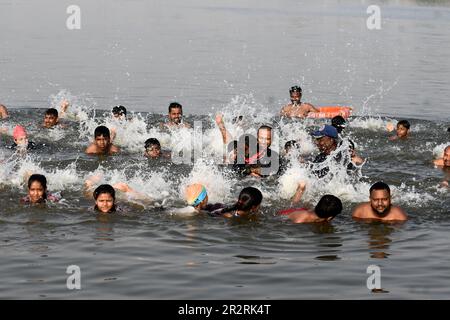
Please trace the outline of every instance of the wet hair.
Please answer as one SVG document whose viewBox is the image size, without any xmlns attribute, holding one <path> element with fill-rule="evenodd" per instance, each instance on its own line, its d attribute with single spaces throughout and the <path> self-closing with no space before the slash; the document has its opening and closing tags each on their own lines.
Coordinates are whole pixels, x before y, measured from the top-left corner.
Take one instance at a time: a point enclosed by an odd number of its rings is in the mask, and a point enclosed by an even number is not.
<svg viewBox="0 0 450 320">
<path fill-rule="evenodd" d="M 54 108 L 50 108 L 46 110 L 45 115 L 51 115 L 57 118 L 58 116 L 58 111 Z"/>
<path fill-rule="evenodd" d="M 447 130 L 447 132 L 450 132 L 450 126 Z"/>
<path fill-rule="evenodd" d="M 338 115 L 338 116 L 333 117 L 331 121 L 331 125 L 337 129 L 338 133 L 340 133 L 345 129 L 346 121 L 342 116 Z"/>
<path fill-rule="evenodd" d="M 319 201 L 315 207 L 314 211 L 317 215 L 318 217 L 323 218 L 335 217 L 337 215 L 341 213 L 343 208 L 341 200 L 335 196 L 327 194 L 322 197 Z"/>
<path fill-rule="evenodd" d="M 292 94 L 294 92 L 299 92 L 301 95 L 302 91 L 302 90 L 300 86 L 294 86 L 290 88 L 289 93 Z"/>
<path fill-rule="evenodd" d="M 284 148 L 286 149 L 294 147 L 297 148 L 298 146 L 298 144 L 296 140 L 289 140 L 291 141 L 287 141 L 285 144 Z"/>
<path fill-rule="evenodd" d="M 402 120 L 397 123 L 397 128 L 400 124 L 401 125 L 407 129 L 408 131 L 410 128 L 410 123 L 406 120 Z"/>
<path fill-rule="evenodd" d="M 150 138 L 145 141 L 145 149 L 146 149 L 152 145 L 155 145 L 159 147 L 160 149 L 161 147 L 160 142 L 155 138 Z"/>
<path fill-rule="evenodd" d="M 450 145 L 449 145 L 444 148 L 444 152 L 448 149 L 450 149 Z"/>
<path fill-rule="evenodd" d="M 40 174 L 33 174 L 29 177 L 28 182 L 28 189 L 30 189 L 33 182 L 39 182 L 42 186 L 44 190 L 43 199 L 46 199 L 47 197 L 47 180 L 45 176 Z"/>
<path fill-rule="evenodd" d="M 95 129 L 94 133 L 94 137 L 102 136 L 106 138 L 110 138 L 110 130 L 105 126 L 99 126 Z"/>
<path fill-rule="evenodd" d="M 252 187 L 245 187 L 240 193 L 238 199 L 238 201 L 235 206 L 236 210 L 248 211 L 249 210 L 253 207 L 258 205 L 261 204 L 263 197 L 262 193 L 256 188 Z"/>
<path fill-rule="evenodd" d="M 112 110 L 112 112 L 113 114 L 124 115 L 126 116 L 127 112 L 126 108 L 124 106 L 120 105 L 119 106 L 115 106 Z"/>
<path fill-rule="evenodd" d="M 370 187 L 369 194 L 371 194 L 373 190 L 386 190 L 390 195 L 390 187 L 385 183 L 380 181 L 375 183 Z"/>
<path fill-rule="evenodd" d="M 107 184 L 103 184 L 99 186 L 94 190 L 93 195 L 93 196 L 96 201 L 100 195 L 103 194 L 109 194 L 112 196 L 114 203 L 113 207 L 111 208 L 110 212 L 112 212 L 116 211 L 115 198 L 115 191 L 113 187 L 111 185 Z M 94 208 L 97 211 L 99 211 L 97 204 Z"/>
<path fill-rule="evenodd" d="M 182 105 L 176 102 L 172 102 L 172 104 L 171 102 L 168 108 L 169 114 L 173 108 L 174 109 L 178 108 L 182 109 Z"/>
<path fill-rule="evenodd" d="M 272 128 L 272 127 L 268 125 L 263 125 L 259 127 L 258 132 L 263 129 L 270 130 L 271 132 Z"/>
</svg>

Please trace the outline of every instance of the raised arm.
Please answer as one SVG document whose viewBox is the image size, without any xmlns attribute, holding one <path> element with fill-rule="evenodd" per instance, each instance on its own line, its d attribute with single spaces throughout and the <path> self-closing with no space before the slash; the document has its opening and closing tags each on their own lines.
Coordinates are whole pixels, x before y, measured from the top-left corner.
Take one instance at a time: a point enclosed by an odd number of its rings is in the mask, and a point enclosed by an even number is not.
<svg viewBox="0 0 450 320">
<path fill-rule="evenodd" d="M 228 132 L 225 126 L 223 119 L 223 115 L 221 114 L 217 114 L 215 118 L 216 124 L 217 124 L 222 135 L 223 141 L 224 144 L 228 144 L 228 142 L 230 142 L 232 138 L 231 134 Z"/>
<path fill-rule="evenodd" d="M 297 188 L 296 192 L 293 197 L 291 201 L 291 204 L 294 205 L 300 202 L 304 192 L 306 188 L 306 184 L 304 181 L 300 181 Z"/>
</svg>

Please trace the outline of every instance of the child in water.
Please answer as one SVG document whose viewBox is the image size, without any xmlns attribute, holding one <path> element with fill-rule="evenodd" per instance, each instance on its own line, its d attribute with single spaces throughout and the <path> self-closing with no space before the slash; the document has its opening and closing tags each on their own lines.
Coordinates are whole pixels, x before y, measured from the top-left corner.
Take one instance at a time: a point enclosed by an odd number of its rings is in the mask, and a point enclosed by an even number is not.
<svg viewBox="0 0 450 320">
<path fill-rule="evenodd" d="M 47 201 L 54 202 L 58 202 L 60 199 L 60 197 L 47 192 L 47 180 L 45 176 L 40 174 L 32 174 L 28 180 L 28 192 L 27 196 L 26 196 L 21 199 L 21 203 L 28 204 L 37 204 L 46 203 Z"/>
<path fill-rule="evenodd" d="M 390 142 L 391 141 L 396 140 L 404 140 L 408 138 L 410 134 L 410 123 L 406 120 L 402 120 L 397 123 L 396 134 L 397 135 L 389 137 Z M 389 123 L 387 127 L 388 131 L 393 131 L 393 125 Z"/>
</svg>

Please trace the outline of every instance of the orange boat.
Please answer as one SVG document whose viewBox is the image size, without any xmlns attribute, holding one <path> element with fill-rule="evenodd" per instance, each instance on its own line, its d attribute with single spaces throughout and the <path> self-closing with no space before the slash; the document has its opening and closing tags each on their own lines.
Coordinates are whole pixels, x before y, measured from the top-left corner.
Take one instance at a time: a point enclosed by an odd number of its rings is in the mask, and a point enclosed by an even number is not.
<svg viewBox="0 0 450 320">
<path fill-rule="evenodd" d="M 352 111 L 352 107 L 344 106 L 324 106 L 322 107 L 318 107 L 316 108 L 320 111 L 318 112 L 312 112 L 308 113 L 307 118 L 332 118 L 339 115 L 343 117 L 343 118 L 347 118 L 351 115 Z"/>
</svg>

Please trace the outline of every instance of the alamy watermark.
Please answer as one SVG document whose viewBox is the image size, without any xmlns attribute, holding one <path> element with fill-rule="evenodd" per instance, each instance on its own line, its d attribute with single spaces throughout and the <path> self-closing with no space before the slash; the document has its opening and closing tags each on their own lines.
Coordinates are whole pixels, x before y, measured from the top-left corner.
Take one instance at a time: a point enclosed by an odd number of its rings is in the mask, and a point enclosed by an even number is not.
<svg viewBox="0 0 450 320">
<path fill-rule="evenodd" d="M 81 10 L 79 6 L 77 5 L 71 5 L 67 7 L 66 12 L 66 13 L 70 15 L 67 19 L 66 22 L 66 27 L 70 30 L 77 30 L 81 29 Z"/>
<path fill-rule="evenodd" d="M 75 265 L 71 265 L 67 267 L 66 272 L 66 273 L 71 275 L 67 278 L 66 284 L 67 288 L 67 289 L 72 290 L 77 289 L 75 290 L 80 290 L 81 288 L 81 271 L 79 266 Z"/>
<path fill-rule="evenodd" d="M 371 15 L 367 18 L 366 25 L 369 30 L 380 30 L 381 28 L 381 10 L 379 6 L 377 5 L 371 5 L 367 7 L 366 13 Z"/>
<path fill-rule="evenodd" d="M 369 265 L 367 268 L 366 273 L 371 274 L 368 278 L 366 282 L 367 288 L 372 291 L 377 290 L 381 290 L 381 270 L 379 266 L 375 265 Z"/>
</svg>

